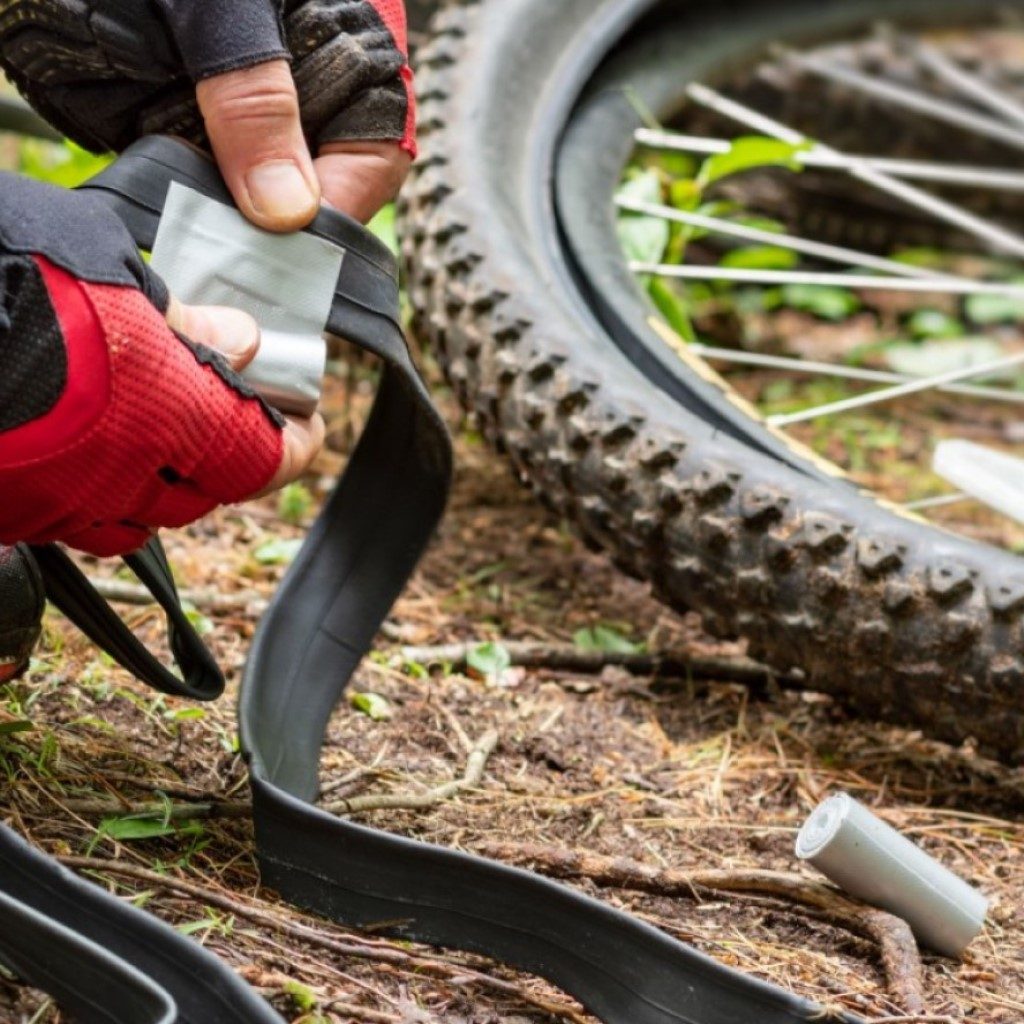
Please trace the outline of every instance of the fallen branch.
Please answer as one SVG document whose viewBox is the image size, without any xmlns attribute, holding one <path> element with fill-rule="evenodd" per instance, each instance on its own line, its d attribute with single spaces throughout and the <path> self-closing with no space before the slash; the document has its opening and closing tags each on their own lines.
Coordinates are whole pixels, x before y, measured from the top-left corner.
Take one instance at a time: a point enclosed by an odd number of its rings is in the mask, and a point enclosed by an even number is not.
<svg viewBox="0 0 1024 1024">
<path fill-rule="evenodd" d="M 728 657 L 693 655 L 686 652 L 634 653 L 583 650 L 572 645 L 528 642 L 502 642 L 513 665 L 529 669 L 546 669 L 596 675 L 609 666 L 621 668 L 633 674 L 671 679 L 705 678 L 758 686 L 797 681 L 744 656 Z M 446 663 L 460 669 L 465 667 L 470 654 L 477 645 L 458 643 L 436 646 L 405 646 L 400 649 L 402 660 L 426 665 Z"/>
<path fill-rule="evenodd" d="M 552 877 L 567 880 L 588 880 L 602 887 L 613 887 L 656 895 L 697 899 L 701 891 L 735 894 L 744 893 L 774 896 L 815 909 L 833 924 L 873 940 L 878 945 L 887 983 L 894 999 L 911 1017 L 889 1018 L 890 1024 L 901 1019 L 907 1022 L 920 1019 L 924 1009 L 923 971 L 916 942 L 907 922 L 884 911 L 856 903 L 831 888 L 788 873 L 755 870 L 686 872 L 678 869 L 663 869 L 627 859 L 534 844 L 491 842 L 477 849 L 481 854 L 503 862 L 526 867 Z"/>
<path fill-rule="evenodd" d="M 200 611 L 215 614 L 237 613 L 241 612 L 257 616 L 262 615 L 270 602 L 265 595 L 253 590 L 223 593 L 211 590 L 183 590 L 180 594 L 181 600 L 190 604 Z M 157 603 L 147 588 L 142 585 L 109 578 L 90 578 L 89 582 L 103 598 L 113 603 L 147 607 Z"/>
<path fill-rule="evenodd" d="M 424 810 L 449 800 L 463 791 L 479 785 L 487 762 L 498 744 L 499 736 L 496 730 L 490 730 L 483 735 L 470 752 L 464 772 L 460 778 L 420 793 L 371 794 L 336 801 L 325 805 L 325 809 L 333 813 L 346 815 L 381 809 L 401 809 Z"/>
<path fill-rule="evenodd" d="M 82 871 L 99 872 L 133 879 L 153 889 L 176 892 L 192 900 L 247 920 L 275 932 L 340 956 L 381 962 L 418 974 L 427 974 L 458 984 L 473 983 L 484 989 L 515 999 L 544 1013 L 578 1024 L 588 1024 L 588 1019 L 571 1005 L 550 1002 L 513 983 L 461 964 L 453 964 L 429 955 L 412 953 L 400 946 L 381 940 L 371 943 L 359 942 L 355 936 L 333 937 L 313 928 L 221 894 L 192 882 L 120 861 L 93 857 L 69 856 L 60 858 L 65 866 Z"/>
<path fill-rule="evenodd" d="M 241 819 L 251 817 L 251 804 L 244 802 L 205 802 L 189 803 L 133 802 L 114 799 L 83 799 L 63 801 L 63 806 L 80 816 L 125 816 L 171 820 L 194 819 Z"/>
</svg>

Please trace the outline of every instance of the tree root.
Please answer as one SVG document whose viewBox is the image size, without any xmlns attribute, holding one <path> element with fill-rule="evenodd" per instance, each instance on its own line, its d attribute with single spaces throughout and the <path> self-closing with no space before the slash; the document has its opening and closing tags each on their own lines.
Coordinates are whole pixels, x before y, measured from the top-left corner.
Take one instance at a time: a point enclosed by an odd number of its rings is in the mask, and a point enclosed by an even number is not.
<svg viewBox="0 0 1024 1024">
<path fill-rule="evenodd" d="M 891 998 L 910 1016 L 889 1020 L 924 1020 L 923 970 L 916 942 L 907 922 L 882 910 L 858 904 L 829 887 L 781 872 L 746 870 L 713 870 L 693 872 L 657 868 L 632 860 L 535 844 L 492 842 L 477 848 L 484 856 L 531 869 L 552 877 L 567 880 L 588 880 L 601 887 L 618 888 L 656 895 L 697 899 L 702 891 L 724 894 L 747 893 L 774 896 L 815 909 L 831 923 L 874 941 L 878 946 Z"/>
</svg>

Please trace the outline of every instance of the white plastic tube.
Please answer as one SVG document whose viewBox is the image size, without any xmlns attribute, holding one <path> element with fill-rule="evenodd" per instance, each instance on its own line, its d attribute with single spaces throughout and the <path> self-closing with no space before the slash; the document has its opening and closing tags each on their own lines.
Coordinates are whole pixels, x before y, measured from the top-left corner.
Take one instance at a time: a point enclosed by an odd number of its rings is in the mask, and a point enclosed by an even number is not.
<svg viewBox="0 0 1024 1024">
<path fill-rule="evenodd" d="M 174 295 L 185 303 L 234 306 L 252 314 L 262 329 L 259 354 L 242 375 L 268 402 L 284 412 L 308 417 L 316 410 L 321 393 L 327 353 L 324 335 L 344 254 L 343 249 L 309 233 L 273 234 L 254 227 L 236 210 L 175 182 L 170 187 L 153 249 L 151 265 L 161 275 Z"/>
<path fill-rule="evenodd" d="M 987 898 L 847 794 L 836 794 L 817 806 L 799 833 L 796 845 L 797 856 L 807 861 L 852 896 L 882 908 L 906 920 L 921 944 L 949 957 L 958 957 L 982 929 L 989 902 Z"/>
<path fill-rule="evenodd" d="M 933 459 L 933 468 L 936 473 L 966 494 L 1020 522 L 1024 522 L 1024 460 L 971 442 L 960 440 L 949 440 L 938 443 Z"/>
</svg>

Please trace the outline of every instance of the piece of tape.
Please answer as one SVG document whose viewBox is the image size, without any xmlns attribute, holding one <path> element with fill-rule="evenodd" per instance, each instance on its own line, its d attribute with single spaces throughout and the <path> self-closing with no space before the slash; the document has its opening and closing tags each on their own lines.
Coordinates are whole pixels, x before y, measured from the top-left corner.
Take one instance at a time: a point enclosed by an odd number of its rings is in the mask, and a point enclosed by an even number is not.
<svg viewBox="0 0 1024 1024">
<path fill-rule="evenodd" d="M 285 412 L 308 417 L 317 409 L 321 395 L 327 354 L 324 336 L 345 251 L 324 239 L 305 233 L 282 235 L 264 231 L 249 223 L 238 211 L 174 181 L 170 186 L 153 248 L 151 265 L 179 300 L 188 304 L 234 306 L 251 314 L 261 327 L 259 355 L 241 375 L 272 405 Z"/>
</svg>

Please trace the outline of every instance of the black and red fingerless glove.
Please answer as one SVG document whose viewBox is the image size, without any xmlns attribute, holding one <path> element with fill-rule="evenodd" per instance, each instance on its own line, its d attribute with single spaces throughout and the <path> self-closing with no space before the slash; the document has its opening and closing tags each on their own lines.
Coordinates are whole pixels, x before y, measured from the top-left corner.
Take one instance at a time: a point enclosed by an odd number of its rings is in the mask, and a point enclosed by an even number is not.
<svg viewBox="0 0 1024 1024">
<path fill-rule="evenodd" d="M 0 543 L 60 541 L 98 555 L 122 554 L 142 546 L 156 527 L 185 525 L 221 504 L 241 500 L 264 488 L 279 468 L 283 452 L 282 419 L 255 395 L 220 356 L 175 334 L 165 323 L 166 288 L 146 266 L 124 226 L 96 199 L 4 174 L 0 178 L 0 496 Z"/>
<path fill-rule="evenodd" d="M 0 64 L 31 104 L 56 127 L 88 148 L 121 150 L 144 134 L 171 134 L 203 146 L 206 138 L 195 97 L 195 81 L 279 57 L 291 58 L 306 134 L 316 146 L 335 141 L 395 141 L 414 156 L 415 115 L 411 73 L 407 58 L 406 12 L 403 0 L 132 0 L 0 0 Z"/>
</svg>

